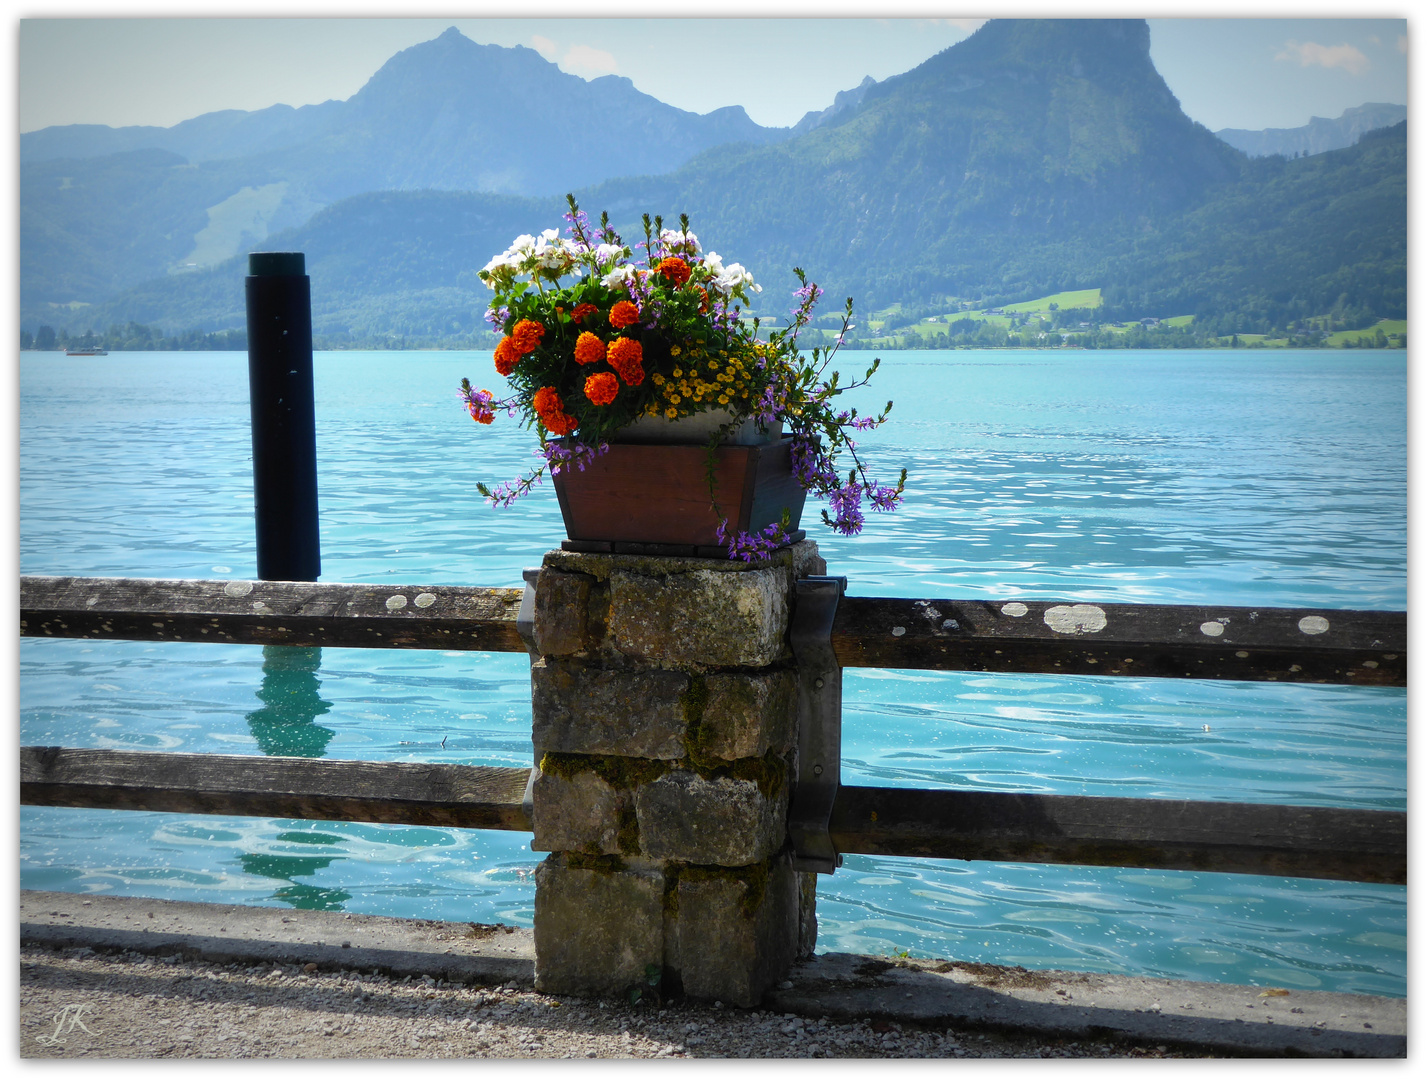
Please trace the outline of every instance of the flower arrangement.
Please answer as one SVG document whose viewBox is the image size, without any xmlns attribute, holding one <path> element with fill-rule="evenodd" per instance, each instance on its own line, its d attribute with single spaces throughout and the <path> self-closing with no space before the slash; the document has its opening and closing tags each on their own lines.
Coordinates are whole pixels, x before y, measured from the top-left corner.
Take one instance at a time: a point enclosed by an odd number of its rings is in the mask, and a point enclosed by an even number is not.
<svg viewBox="0 0 1427 1080">
<path fill-rule="evenodd" d="M 740 314 L 760 287 L 745 268 L 704 250 L 682 214 L 677 229 L 666 229 L 662 218 L 644 215 L 640 260 L 602 215 L 597 229 L 570 195 L 567 236 L 548 228 L 540 236 L 522 235 L 478 273 L 495 294 L 485 318 L 503 335 L 494 352 L 495 369 L 508 380 L 512 395 L 503 399 L 462 379 L 461 395 L 474 421 L 490 425 L 498 411 L 523 418 L 538 434 L 541 463 L 526 476 L 494 488 L 476 484 L 491 505 L 508 506 L 549 473 L 583 467 L 608 448 L 609 437 L 642 417 L 680 418 L 710 412 L 725 420 L 709 439 L 710 449 L 750 418 L 765 426 L 779 424 L 791 434 L 794 473 L 807 492 L 826 499 L 834 513 L 822 512 L 824 523 L 847 536 L 862 529 L 864 499 L 873 511 L 892 511 L 902 499 L 906 470 L 894 486 L 879 485 L 868 476 L 851 433 L 879 427 L 887 418 L 892 402 L 875 417 L 833 407 L 835 397 L 866 384 L 881 362 L 876 359 L 861 380 L 844 384 L 827 368 L 852 326 L 852 299 L 847 299 L 835 345 L 799 352 L 797 337 L 811 319 L 822 290 L 795 267 L 800 286 L 788 325 L 759 338 L 760 321 Z M 724 516 L 717 536 L 732 557 L 754 559 L 786 542 L 786 518 L 756 533 L 731 532 Z M 836 462 L 845 450 L 853 460 L 845 479 Z"/>
</svg>

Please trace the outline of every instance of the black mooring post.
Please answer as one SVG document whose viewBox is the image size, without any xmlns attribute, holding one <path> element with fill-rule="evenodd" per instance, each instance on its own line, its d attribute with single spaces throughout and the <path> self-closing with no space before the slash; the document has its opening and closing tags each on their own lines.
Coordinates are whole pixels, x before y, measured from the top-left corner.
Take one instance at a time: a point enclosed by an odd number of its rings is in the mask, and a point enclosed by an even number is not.
<svg viewBox="0 0 1427 1080">
<path fill-rule="evenodd" d="M 261 252 L 249 254 L 249 276 L 245 279 L 258 576 L 259 580 L 316 581 L 320 574 L 310 291 L 303 252 Z"/>
</svg>

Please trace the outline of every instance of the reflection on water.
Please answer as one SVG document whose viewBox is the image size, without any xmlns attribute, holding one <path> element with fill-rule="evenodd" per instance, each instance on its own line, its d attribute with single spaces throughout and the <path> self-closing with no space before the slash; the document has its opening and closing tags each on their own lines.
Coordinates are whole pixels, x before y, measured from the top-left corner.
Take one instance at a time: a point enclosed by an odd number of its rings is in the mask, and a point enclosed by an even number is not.
<svg viewBox="0 0 1427 1080">
<path fill-rule="evenodd" d="M 271 854 L 246 853 L 239 856 L 239 862 L 246 873 L 289 882 L 273 892 L 272 899 L 280 900 L 297 909 L 334 911 L 343 909 L 344 903 L 351 899 L 351 893 L 339 888 L 326 888 L 295 882 L 294 878 L 315 876 L 340 857 L 301 857 Z M 281 838 L 291 839 L 294 834 L 285 834 Z M 336 841 L 336 837 L 327 837 L 323 839 Z"/>
<path fill-rule="evenodd" d="M 315 723 L 316 718 L 330 711 L 333 705 L 318 694 L 322 682 L 317 678 L 322 652 L 320 647 L 263 646 L 262 684 L 256 695 L 264 706 L 247 714 L 246 721 L 262 752 L 270 756 L 322 757 L 335 732 Z"/>
<path fill-rule="evenodd" d="M 264 707 L 247 714 L 246 721 L 262 752 L 270 756 L 322 757 L 336 731 L 315 723 L 316 718 L 330 711 L 333 705 L 319 695 L 321 683 L 317 676 L 321 663 L 321 647 L 263 646 L 262 684 L 256 694 Z M 273 892 L 271 898 L 305 910 L 341 910 L 352 895 L 349 891 L 298 882 L 297 877 L 313 877 L 343 856 L 298 856 L 252 852 L 240 854 L 238 861 L 245 873 L 288 882 Z M 317 832 L 284 832 L 275 839 L 282 842 L 313 845 L 341 845 L 341 837 Z"/>
</svg>

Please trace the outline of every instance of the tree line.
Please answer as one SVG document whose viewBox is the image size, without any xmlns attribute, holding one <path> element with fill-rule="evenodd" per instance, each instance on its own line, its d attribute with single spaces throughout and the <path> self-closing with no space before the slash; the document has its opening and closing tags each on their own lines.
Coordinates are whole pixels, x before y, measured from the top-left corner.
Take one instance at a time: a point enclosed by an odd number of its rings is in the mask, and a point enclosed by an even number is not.
<svg viewBox="0 0 1427 1080">
<path fill-rule="evenodd" d="M 91 329 L 71 335 L 67 329 L 41 325 L 33 336 L 28 330 L 20 330 L 20 347 L 22 351 L 63 351 L 73 348 L 96 348 L 108 351 L 239 351 L 247 349 L 247 331 L 234 329 L 212 332 L 193 329 L 170 335 L 152 327 L 130 321 L 126 326 L 113 325 L 106 332 L 98 333 Z"/>
</svg>

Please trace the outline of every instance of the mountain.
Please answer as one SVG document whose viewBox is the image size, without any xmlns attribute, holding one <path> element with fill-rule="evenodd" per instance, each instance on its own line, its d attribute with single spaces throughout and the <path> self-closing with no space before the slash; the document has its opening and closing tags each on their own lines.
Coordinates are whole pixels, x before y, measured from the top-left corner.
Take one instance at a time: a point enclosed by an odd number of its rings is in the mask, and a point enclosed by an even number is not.
<svg viewBox="0 0 1427 1080">
<path fill-rule="evenodd" d="M 1311 118 L 1308 124 L 1297 128 L 1254 131 L 1239 129 L 1223 129 L 1215 133 L 1221 139 L 1252 157 L 1310 155 L 1351 146 L 1366 133 L 1394 125 L 1406 119 L 1406 106 L 1377 103 L 1369 103 L 1345 111 L 1338 119 Z"/>
<path fill-rule="evenodd" d="M 751 267 L 764 285 L 761 313 L 780 316 L 790 304 L 793 265 L 801 266 L 835 298 L 854 295 L 863 314 L 895 302 L 943 311 L 963 300 L 1009 302 L 1076 288 L 1101 287 L 1110 307 L 1125 316 L 1194 314 L 1237 321 L 1238 329 L 1337 309 L 1396 317 L 1405 309 L 1406 124 L 1372 133 L 1353 147 L 1302 159 L 1248 158 L 1187 118 L 1149 60 L 1144 21 L 1039 20 L 987 23 L 975 34 L 906 74 L 866 87 L 861 100 L 804 133 L 771 145 L 732 145 L 705 152 L 673 173 L 605 181 L 576 191 L 586 211 L 608 210 L 616 227 L 632 241 L 640 213 L 689 214 L 704 245 Z M 344 200 L 260 246 L 307 252 L 318 333 L 332 340 L 393 334 L 432 338 L 474 330 L 490 295 L 473 273 L 517 234 L 562 225 L 560 200 L 433 192 L 384 192 Z M 173 329 L 242 326 L 242 259 L 208 271 L 154 282 L 85 313 L 100 328 L 132 319 Z"/>
<path fill-rule="evenodd" d="M 331 101 L 299 108 L 278 104 L 259 111 L 224 110 L 201 115 L 168 128 L 145 126 L 114 128 L 103 125 L 66 125 L 49 127 L 20 135 L 20 160 L 22 165 L 61 159 L 88 159 L 131 151 L 158 149 L 177 154 L 192 163 L 241 157 L 296 145 L 328 133 L 339 125 L 343 102 Z"/>
<path fill-rule="evenodd" d="M 1214 190 L 1239 178 L 1247 159 L 1187 117 L 1149 59 L 1149 28 L 1143 20 L 996 20 L 909 72 L 868 87 L 859 105 L 802 135 L 771 146 L 726 148 L 699 156 L 668 177 L 604 183 L 585 193 L 586 204 L 625 218 L 642 206 L 687 210 L 705 232 L 747 265 L 785 268 L 799 263 L 835 295 L 854 295 L 871 307 L 904 299 L 1015 290 L 1017 282 L 1003 280 L 1005 261 L 1027 246 L 1059 241 L 1098 245 L 1111 235 L 1131 234 L 1202 203 Z"/>
<path fill-rule="evenodd" d="M 46 306 L 97 302 L 144 280 L 220 262 L 342 198 L 377 190 L 463 190 L 526 195 L 557 194 L 615 176 L 667 172 L 701 151 L 730 142 L 763 143 L 787 137 L 787 130 L 761 128 L 736 105 L 702 115 L 674 108 L 636 90 L 628 79 L 610 75 L 589 82 L 563 72 L 528 48 L 478 45 L 451 28 L 437 38 L 396 53 L 352 98 L 294 109 L 281 105 L 256 112 L 211 113 L 168 128 L 110 128 L 91 125 L 51 128 L 21 135 L 22 311 L 45 312 Z"/>
<path fill-rule="evenodd" d="M 867 89 L 876 84 L 876 80 L 867 75 L 858 86 L 849 90 L 836 92 L 833 104 L 826 109 L 809 111 L 792 127 L 792 133 L 797 135 L 821 126 L 858 105 L 865 96 Z"/>
<path fill-rule="evenodd" d="M 310 278 L 314 334 L 329 341 L 368 340 L 381 337 L 434 339 L 471 336 L 486 328 L 482 318 L 491 294 L 475 274 L 491 255 L 506 248 L 515 236 L 561 225 L 564 199 L 531 199 L 474 193 L 422 191 L 368 193 L 348 198 L 318 212 L 308 223 L 273 238 L 264 249 L 304 251 Z M 245 327 L 244 286 L 248 258 L 244 254 L 200 272 L 150 281 L 83 313 L 96 328 L 132 322 L 164 328 L 238 329 Z"/>
</svg>

